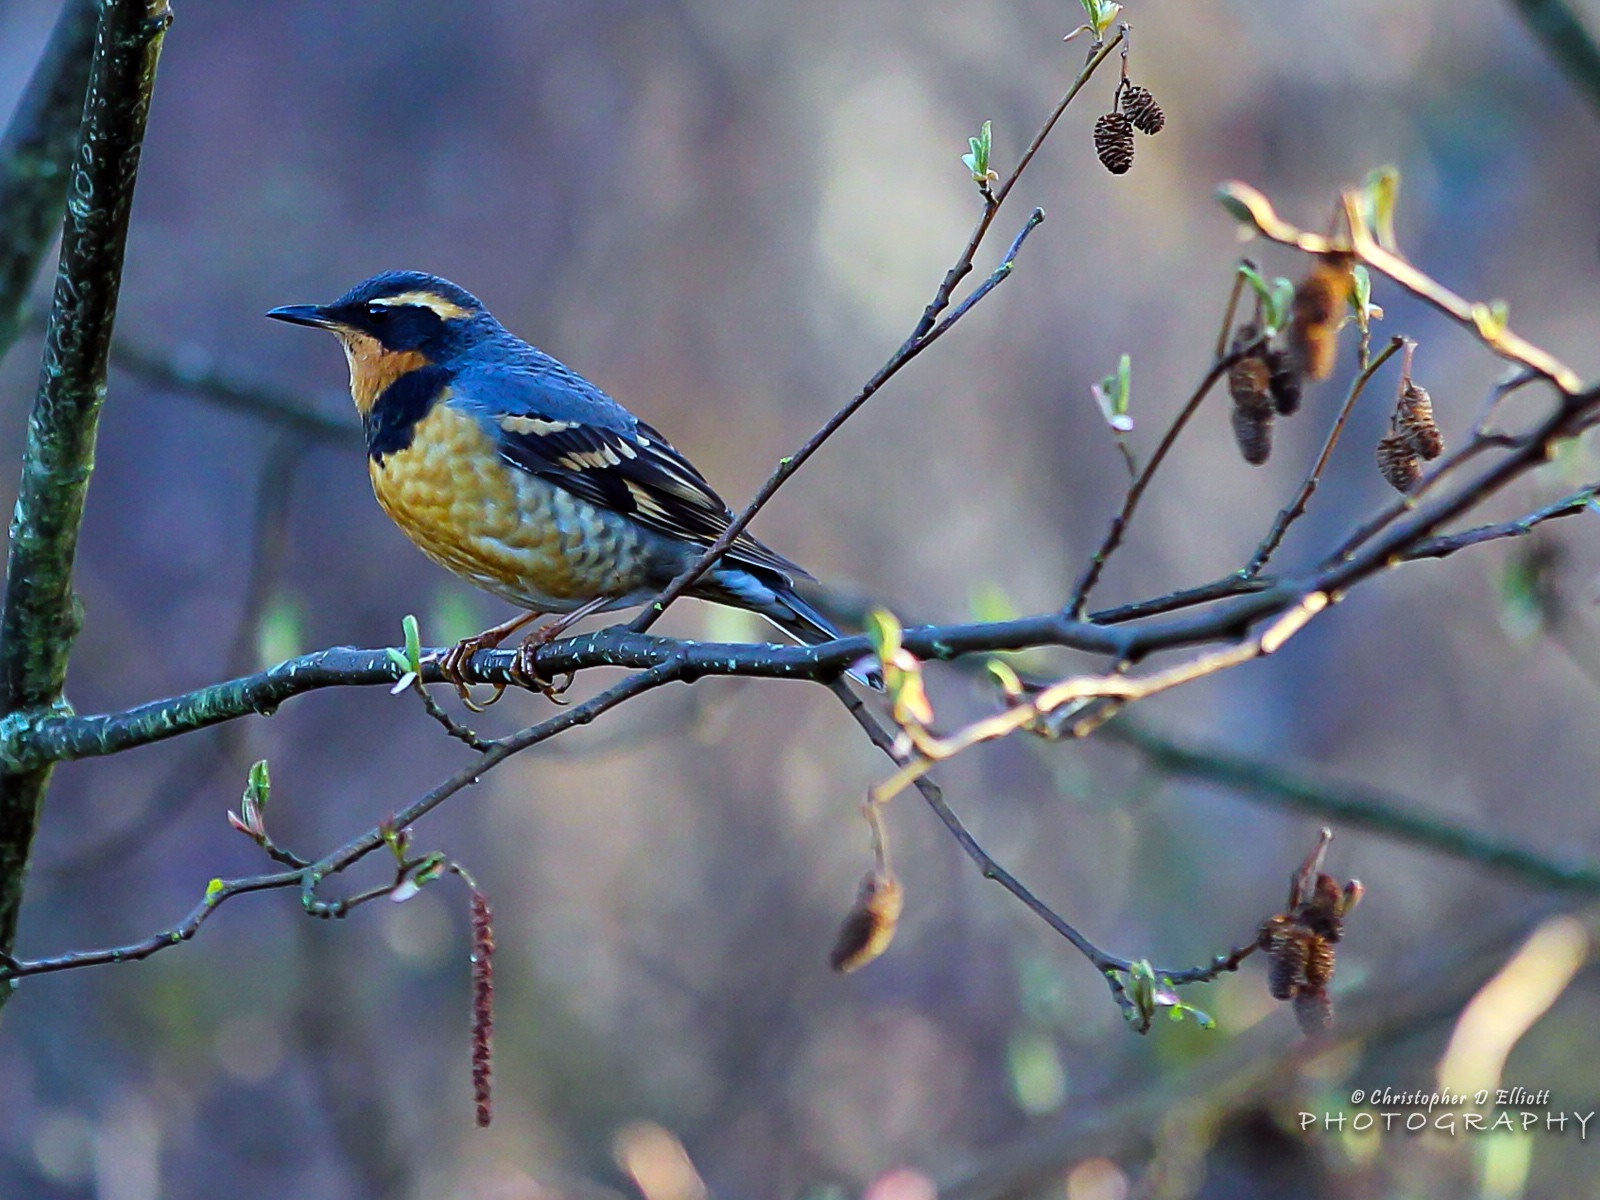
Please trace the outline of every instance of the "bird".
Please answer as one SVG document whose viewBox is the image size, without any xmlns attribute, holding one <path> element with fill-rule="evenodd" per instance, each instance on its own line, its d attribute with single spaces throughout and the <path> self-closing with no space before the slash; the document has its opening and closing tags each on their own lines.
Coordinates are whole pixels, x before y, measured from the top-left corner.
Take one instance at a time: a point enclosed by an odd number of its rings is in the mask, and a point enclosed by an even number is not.
<svg viewBox="0 0 1600 1200">
<path fill-rule="evenodd" d="M 330 304 L 274 307 L 268 318 L 329 331 L 340 341 L 348 361 L 350 392 L 363 426 L 370 480 L 379 505 L 428 557 L 462 578 L 524 610 L 511 619 L 463 640 L 440 657 L 441 671 L 469 705 L 468 675 L 475 652 L 492 648 L 543 614 L 558 618 L 525 638 L 515 661 L 517 678 L 555 694 L 535 670 L 537 649 L 585 615 L 642 605 L 691 565 L 733 522 L 729 508 L 698 469 L 659 432 L 576 371 L 507 330 L 471 292 L 439 276 L 418 271 L 388 271 L 361 282 Z M 795 591 L 795 580 L 811 575 L 746 532 L 686 594 L 762 615 L 801 644 L 820 645 L 844 635 Z M 849 672 L 863 682 L 879 687 L 877 673 L 857 663 Z"/>
</svg>

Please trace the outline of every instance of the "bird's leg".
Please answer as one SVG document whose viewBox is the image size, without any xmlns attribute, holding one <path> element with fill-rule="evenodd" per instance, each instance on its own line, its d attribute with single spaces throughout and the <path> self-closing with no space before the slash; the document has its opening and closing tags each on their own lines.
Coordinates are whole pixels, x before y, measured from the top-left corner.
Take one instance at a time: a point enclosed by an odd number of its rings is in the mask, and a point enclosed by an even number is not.
<svg viewBox="0 0 1600 1200">
<path fill-rule="evenodd" d="M 496 684 L 494 696 L 484 705 L 480 706 L 471 699 L 467 676 L 470 671 L 472 658 L 480 650 L 497 648 L 508 636 L 543 614 L 537 611 L 522 613 L 477 635 L 462 640 L 439 657 L 440 670 L 445 679 L 453 685 L 466 706 L 479 713 L 500 699 L 505 690 L 505 684 Z"/>
<path fill-rule="evenodd" d="M 553 701 L 560 703 L 559 697 L 570 687 L 573 677 L 570 671 L 559 685 L 539 672 L 537 665 L 538 651 L 581 619 L 605 608 L 616 599 L 610 596 L 599 596 L 529 634 L 522 643 L 510 669 L 511 676 L 522 685 L 539 691 Z"/>
</svg>

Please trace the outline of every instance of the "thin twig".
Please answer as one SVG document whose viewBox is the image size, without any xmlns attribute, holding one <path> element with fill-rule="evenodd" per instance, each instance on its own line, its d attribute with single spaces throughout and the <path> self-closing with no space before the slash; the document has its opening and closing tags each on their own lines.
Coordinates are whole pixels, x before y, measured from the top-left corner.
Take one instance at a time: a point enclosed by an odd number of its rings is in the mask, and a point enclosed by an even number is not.
<svg viewBox="0 0 1600 1200">
<path fill-rule="evenodd" d="M 1244 570 L 1245 578 L 1257 577 L 1279 546 L 1291 525 L 1305 512 L 1358 399 L 1377 371 L 1403 346 L 1409 343 L 1397 335 L 1384 350 L 1367 364 L 1353 382 L 1335 420 L 1326 437 L 1321 452 L 1291 503 L 1280 511 L 1271 529 Z"/>
<path fill-rule="evenodd" d="M 1197 747 L 1176 741 L 1125 715 L 1103 727 L 1106 735 L 1138 751 L 1153 767 L 1170 775 L 1222 785 L 1255 802 L 1364 830 L 1432 852 L 1471 862 L 1537 886 L 1573 893 L 1600 894 L 1600 862 L 1553 858 L 1444 819 L 1426 815 L 1415 800 L 1331 781 L 1316 774 L 1213 747 Z"/>
<path fill-rule="evenodd" d="M 670 667 L 659 667 L 633 674 L 611 688 L 540 723 L 490 743 L 484 755 L 396 813 L 382 825 L 375 826 L 305 868 L 228 880 L 214 880 L 208 887 L 206 897 L 179 923 L 141 940 L 121 946 L 67 953 L 30 960 L 11 958 L 0 966 L 0 981 L 63 970 L 141 959 L 191 938 L 220 905 L 235 896 L 258 891 L 299 887 L 305 895 L 308 914 L 321 917 L 343 916 L 356 906 L 393 891 L 394 885 L 363 891 L 339 900 L 325 901 L 315 898 L 316 888 L 329 877 L 339 874 L 385 844 L 383 827 L 405 829 L 510 757 L 568 729 L 585 724 L 627 700 L 676 679 L 680 672 Z"/>
<path fill-rule="evenodd" d="M 1417 543 L 1407 554 L 1407 561 L 1444 558 L 1468 547 L 1491 541 L 1525 536 L 1546 521 L 1579 514 L 1592 508 L 1600 491 L 1600 480 L 1578 491 L 1515 520 L 1477 526 L 1457 533 L 1426 539 Z"/>
<path fill-rule="evenodd" d="M 447 735 L 481 753 L 486 752 L 490 747 L 490 743 L 484 739 L 474 730 L 457 721 L 438 704 L 428 692 L 419 677 L 411 683 L 411 689 L 417 694 L 424 710 L 427 715 L 443 727 Z"/>
<path fill-rule="evenodd" d="M 647 604 L 629 626 L 632 633 L 646 632 L 672 602 L 683 595 L 734 542 L 776 492 L 885 382 L 942 336 L 979 301 L 1010 275 L 1015 257 L 1028 235 L 1044 218 L 1043 210 L 1035 208 L 999 266 L 971 296 L 921 336 L 909 341 L 839 410 L 791 456 L 783 460 L 746 507 L 696 561 Z"/>
<path fill-rule="evenodd" d="M 1102 951 L 992 858 L 945 801 L 941 788 L 924 774 L 912 781 L 920 794 L 969 858 L 977 865 L 984 877 L 997 882 L 1081 952 L 1101 971 L 1125 968 L 1129 964 Z M 846 709 L 873 743 L 894 761 L 900 762 L 892 735 L 866 708 L 864 702 L 846 685 L 837 680 L 829 685 Z"/>
<path fill-rule="evenodd" d="M 10 349 L 19 333 L 27 297 L 55 231 L 59 228 L 70 166 L 84 105 L 98 16 L 96 0 L 66 0 L 41 57 L 0 142 L 0 359 Z"/>
<path fill-rule="evenodd" d="M 963 851 L 979 869 L 984 878 L 995 881 L 1078 950 L 1105 978 L 1120 1006 L 1129 1006 L 1118 973 L 1126 972 L 1135 964 L 1101 949 L 999 864 L 984 848 L 945 800 L 941 788 L 924 773 L 913 780 L 913 785 Z M 828 685 L 871 742 L 895 763 L 904 765 L 893 736 L 867 709 L 861 698 L 837 679 Z M 1156 970 L 1155 974 L 1176 986 L 1208 981 L 1225 972 L 1232 971 L 1254 950 L 1253 944 L 1231 950 L 1201 967 Z"/>
<path fill-rule="evenodd" d="M 1343 210 L 1350 233 L 1348 245 L 1334 238 L 1302 231 L 1280 218 L 1262 192 L 1241 182 L 1231 181 L 1220 186 L 1218 196 L 1235 217 L 1246 222 L 1268 239 L 1316 255 L 1342 251 L 1353 254 L 1361 261 L 1472 331 L 1487 348 L 1504 358 L 1522 364 L 1549 380 L 1569 397 L 1584 389 L 1577 374 L 1555 357 L 1512 332 L 1486 304 L 1466 300 L 1377 243 L 1366 226 L 1357 194 L 1349 190 L 1342 195 Z"/>
<path fill-rule="evenodd" d="M 1081 72 L 1039 129 L 1009 175 L 991 192 L 985 191 L 983 211 L 961 255 L 946 274 L 912 332 L 879 371 L 794 454 L 782 460 L 752 500 L 700 558 L 649 602 L 629 627 L 638 634 L 648 630 L 672 602 L 679 598 L 724 554 L 781 486 L 887 381 L 951 327 L 975 303 L 1006 278 L 1026 236 L 1044 217 L 1042 209 L 1035 209 L 998 268 L 955 312 L 940 320 L 959 283 L 973 268 L 973 260 L 1002 205 L 1065 111 L 1102 62 L 1122 40 L 1121 32 L 1108 43 L 1093 51 Z"/>
<path fill-rule="evenodd" d="M 1121 672 L 1131 657 L 1124 655 L 1109 674 L 1076 676 L 1044 686 L 1026 700 L 1018 698 L 1006 709 L 941 738 L 908 721 L 903 728 L 917 751 L 900 770 L 874 789 L 874 799 L 881 802 L 891 798 L 939 762 L 946 761 L 978 744 L 1003 738 L 1023 729 L 1038 729 L 1043 717 L 1089 700 L 1138 701 L 1272 654 L 1329 605 L 1328 594 L 1315 591 L 1284 611 L 1252 638 L 1142 677 L 1129 677 Z"/>
<path fill-rule="evenodd" d="M 1121 509 L 1113 519 L 1107 533 L 1084 569 L 1063 612 L 1075 619 L 1081 618 L 1090 592 L 1097 583 L 1108 560 L 1120 546 L 1140 500 L 1171 449 L 1210 391 L 1235 363 L 1260 349 L 1265 339 L 1258 339 L 1215 361 L 1168 428 L 1149 461 L 1127 491 Z"/>
</svg>

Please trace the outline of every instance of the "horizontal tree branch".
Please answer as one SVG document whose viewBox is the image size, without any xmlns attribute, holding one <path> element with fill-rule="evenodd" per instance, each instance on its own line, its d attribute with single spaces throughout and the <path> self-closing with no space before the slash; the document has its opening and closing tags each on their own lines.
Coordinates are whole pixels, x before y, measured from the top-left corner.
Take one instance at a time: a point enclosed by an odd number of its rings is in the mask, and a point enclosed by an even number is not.
<svg viewBox="0 0 1600 1200">
<path fill-rule="evenodd" d="M 387 819 L 305 867 L 228 880 L 213 879 L 200 903 L 175 925 L 132 943 L 88 951 L 75 951 L 23 961 L 0 950 L 0 983 L 28 976 L 78 968 L 139 960 L 190 939 L 220 905 L 236 896 L 254 892 L 299 887 L 307 914 L 324 918 L 343 917 L 356 906 L 393 888 L 370 889 L 339 900 L 325 902 L 316 895 L 320 884 L 386 845 L 385 830 L 406 830 L 450 797 L 479 781 L 485 773 L 520 752 L 576 726 L 587 724 L 615 706 L 677 678 L 677 668 L 668 663 L 632 675 L 584 702 L 566 709 L 538 724 L 490 743 L 475 760 Z"/>
<path fill-rule="evenodd" d="M 1106 735 L 1137 750 L 1156 768 L 1168 774 L 1214 783 L 1231 789 L 1253 801 L 1376 833 L 1386 838 L 1473 863 L 1536 886 L 1580 894 L 1600 894 L 1600 863 L 1579 859 L 1564 861 L 1474 830 L 1454 822 L 1424 814 L 1417 802 L 1373 789 L 1331 782 L 1317 775 L 1218 748 L 1187 745 L 1167 737 L 1124 715 L 1103 726 Z"/>
<path fill-rule="evenodd" d="M 115 713 L 78 716 L 45 711 L 16 713 L 0 722 L 0 769 L 21 769 L 46 763 L 110 754 L 246 715 L 269 715 L 288 698 L 327 687 L 393 684 L 399 672 L 385 651 L 335 647 L 289 660 L 263 671 Z M 669 666 L 678 680 L 691 681 L 711 675 L 830 681 L 872 650 L 866 637 L 845 638 L 819 646 L 694 642 L 633 633 L 621 625 L 560 640 L 539 650 L 537 664 L 547 678 L 603 666 L 637 670 Z M 913 628 L 905 632 L 905 647 L 924 660 L 946 661 L 971 653 L 1053 645 L 1135 659 L 1153 652 L 1240 636 L 1258 619 L 1283 607 L 1290 599 L 1269 591 L 1236 599 L 1200 615 L 1189 615 L 1138 628 L 1110 628 L 1068 619 L 1055 612 L 1010 621 Z M 512 685 L 516 651 L 481 651 L 473 658 L 472 674 L 483 683 Z M 434 649 L 424 667 L 424 682 L 444 682 Z"/>
<path fill-rule="evenodd" d="M 112 346 L 112 365 L 133 375 L 152 386 L 190 393 L 221 408 L 270 421 L 288 430 L 324 443 L 348 445 L 352 450 L 361 450 L 359 427 L 355 420 L 342 420 L 309 407 L 292 397 L 231 374 L 209 363 L 184 363 L 119 340 Z"/>
<path fill-rule="evenodd" d="M 336 647 L 293 658 L 269 669 L 117 712 L 70 716 L 52 711 L 16 713 L 0 721 L 0 772 L 108 754 L 249 715 L 270 715 L 284 700 L 327 687 L 392 685 L 397 671 L 383 650 Z M 1051 646 L 1134 657 L 1165 649 L 1240 636 L 1253 623 L 1278 611 L 1291 595 L 1280 581 L 1235 575 L 1198 587 L 1092 614 L 1087 621 L 1072 621 L 1055 612 L 1003 622 L 915 627 L 906 631 L 906 646 L 921 659 L 946 661 L 970 654 Z M 603 666 L 642 669 L 671 662 L 687 681 L 710 675 L 828 681 L 870 649 L 860 636 L 817 647 L 736 643 L 696 643 L 632 633 L 618 626 L 558 641 L 540 651 L 540 667 L 553 675 Z M 1402 557 L 1409 559 L 1439 559 L 1483 542 L 1525 535 L 1544 522 L 1585 511 L 1600 484 L 1592 485 L 1517 519 L 1421 539 Z M 512 684 L 513 651 L 485 651 L 474 657 L 473 672 L 486 683 Z M 1219 605 L 1205 614 L 1125 632 L 1113 627 L 1204 604 Z M 442 682 L 436 663 L 425 663 L 425 682 Z M 1249 600 L 1245 608 L 1223 608 L 1219 602 Z"/>
</svg>

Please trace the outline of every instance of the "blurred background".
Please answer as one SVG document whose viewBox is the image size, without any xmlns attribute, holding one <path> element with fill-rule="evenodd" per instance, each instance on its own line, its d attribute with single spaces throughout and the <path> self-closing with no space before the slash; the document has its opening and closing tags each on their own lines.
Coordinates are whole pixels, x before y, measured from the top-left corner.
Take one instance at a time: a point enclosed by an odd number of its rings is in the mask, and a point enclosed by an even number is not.
<svg viewBox="0 0 1600 1200">
<path fill-rule="evenodd" d="M 190 944 L 138 964 L 30 979 L 0 1026 L 0 1197 L 587 1197 L 671 1193 L 678 1142 L 714 1194 L 730 1197 L 1337 1197 L 1598 1196 L 1600 1129 L 1506 1136 L 1302 1131 L 1297 1114 L 1350 1112 L 1352 1088 L 1434 1089 L 1453 1044 L 1504 1085 L 1550 1090 L 1549 1111 L 1600 1110 L 1594 1064 L 1600 993 L 1570 925 L 1546 926 L 1494 1000 L 1511 1032 L 1475 1035 L 1462 1010 L 1540 923 L 1580 902 L 1372 832 L 1337 827 L 1329 868 L 1369 887 L 1339 954 L 1340 1037 L 1314 1053 L 1266 990 L 1263 963 L 1184 995 L 1219 1019 L 1131 1034 L 1090 965 L 972 867 L 913 794 L 888 814 L 908 911 L 888 956 L 849 978 L 826 969 L 831 939 L 870 860 L 858 802 L 887 764 L 821 688 L 711 680 L 652 694 L 498 769 L 415 831 L 474 872 L 498 914 L 496 1118 L 487 1132 L 471 1123 L 467 895 L 455 881 L 321 925 L 284 892 L 233 901 Z M 428 0 L 175 3 L 141 174 L 117 331 L 124 345 L 184 373 L 221 372 L 345 423 L 344 434 L 308 436 L 122 368 L 113 374 L 77 576 L 88 615 L 68 686 L 79 712 L 122 708 L 331 644 L 394 645 L 407 612 L 437 644 L 509 615 L 423 559 L 372 502 L 336 344 L 262 319 L 273 305 L 326 301 L 380 269 L 425 268 L 470 287 L 514 330 L 570 363 L 673 437 L 736 506 L 901 343 L 970 232 L 979 202 L 959 155 L 986 118 L 1004 172 L 1083 62 L 1077 3 Z M 1002 214 L 974 279 L 991 267 L 1033 204 L 1049 211 L 1006 285 L 872 401 L 759 518 L 759 535 L 824 578 L 927 622 L 1058 607 L 1121 498 L 1127 475 L 1088 389 L 1132 354 L 1136 451 L 1144 455 L 1206 366 L 1237 255 L 1298 275 L 1287 252 L 1240 245 L 1211 191 L 1229 177 L 1264 188 L 1287 218 L 1320 229 L 1338 187 L 1385 163 L 1402 169 L 1400 245 L 1464 295 L 1508 300 L 1515 327 L 1592 379 L 1600 368 L 1600 151 L 1594 116 L 1503 2 L 1132 0 L 1133 73 L 1169 118 L 1121 179 L 1096 164 L 1089 133 L 1116 83 L 1114 64 L 1091 81 Z M 1583 518 L 1371 582 L 1273 658 L 1150 702 L 1139 718 L 1166 738 L 1267 760 L 1565 860 L 1600 856 L 1593 538 Z M 407 697 L 376 688 L 305 696 L 270 718 L 58 770 L 36 855 L 19 952 L 32 955 L 132 941 L 179 919 L 215 877 L 268 866 L 224 821 L 255 758 L 271 759 L 276 838 L 313 856 L 370 826 L 469 760 Z M 950 800 L 999 860 L 1110 952 L 1189 966 L 1254 936 L 1321 822 L 1241 792 L 1171 776 L 1123 742 L 982 747 L 939 773 Z M 1242 564 L 1310 464 L 1351 370 L 1348 340 L 1338 377 L 1314 390 L 1262 469 L 1239 461 L 1220 396 L 1188 431 L 1096 596 L 1108 605 L 1210 580 Z M 1379 283 L 1380 335 L 1407 333 L 1449 439 L 1460 442 L 1502 367 L 1438 317 Z M 1386 427 L 1389 376 L 1362 407 L 1281 564 L 1307 564 L 1389 497 L 1370 450 Z M 0 5 L 0 114 L 13 106 L 59 7 L 48 0 Z M 37 370 L 37 333 L 0 363 L 0 457 L 16 463 Z M 1514 517 L 1600 476 L 1581 448 L 1490 504 L 1481 519 Z M 684 603 L 664 627 L 684 636 L 763 636 L 737 617 Z M 942 723 L 975 718 L 993 701 L 959 674 L 933 676 Z M 545 700 L 513 694 L 478 723 L 493 736 L 548 714 Z M 1059 673 L 1103 664 L 1048 654 L 1028 664 Z"/>
</svg>

